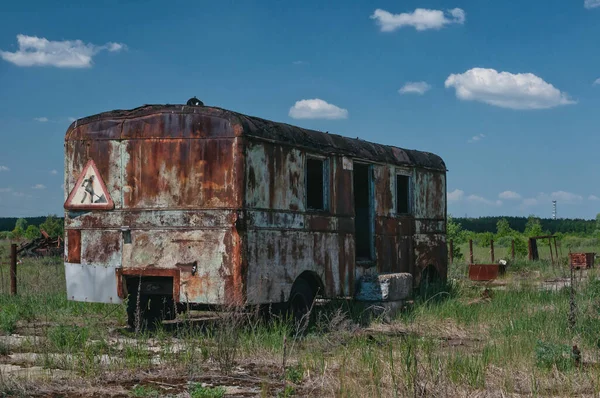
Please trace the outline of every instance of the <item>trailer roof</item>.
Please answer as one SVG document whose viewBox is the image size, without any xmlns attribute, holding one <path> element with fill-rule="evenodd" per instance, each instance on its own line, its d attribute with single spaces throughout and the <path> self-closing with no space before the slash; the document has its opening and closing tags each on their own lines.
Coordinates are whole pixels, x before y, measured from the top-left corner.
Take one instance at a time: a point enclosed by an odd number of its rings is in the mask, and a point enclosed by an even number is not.
<svg viewBox="0 0 600 398">
<path fill-rule="evenodd" d="M 115 110 L 79 119 L 72 123 L 66 134 L 65 140 L 125 139 L 129 136 L 123 135 L 123 127 L 129 119 L 164 114 L 182 114 L 192 116 L 215 118 L 221 119 L 228 122 L 227 131 L 232 135 L 251 137 L 314 150 L 318 152 L 334 153 L 376 162 L 446 171 L 446 167 L 441 157 L 432 153 L 379 144 L 357 139 L 317 131 L 246 115 L 217 107 L 177 105 L 144 105 L 144 106 L 129 110 Z M 152 129 L 155 134 L 165 134 L 166 128 Z"/>
</svg>

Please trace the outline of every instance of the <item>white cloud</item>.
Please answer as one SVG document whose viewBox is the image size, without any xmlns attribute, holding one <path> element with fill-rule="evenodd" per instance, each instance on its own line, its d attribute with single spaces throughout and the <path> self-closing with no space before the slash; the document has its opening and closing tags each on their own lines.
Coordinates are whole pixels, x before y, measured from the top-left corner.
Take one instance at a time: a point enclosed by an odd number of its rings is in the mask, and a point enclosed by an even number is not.
<svg viewBox="0 0 600 398">
<path fill-rule="evenodd" d="M 550 205 L 554 199 L 557 201 L 558 205 L 565 204 L 573 205 L 574 204 L 580 204 L 583 200 L 583 196 L 569 192 L 563 191 L 556 191 L 549 194 L 545 193 L 540 193 L 534 198 L 528 198 L 524 199 L 522 203 L 522 207 L 527 207 L 539 205 Z"/>
<path fill-rule="evenodd" d="M 500 206 L 504 203 L 500 200 L 493 201 L 477 195 L 470 195 L 467 197 L 467 201 L 474 203 L 489 205 L 498 206 Z"/>
<path fill-rule="evenodd" d="M 119 52 L 127 47 L 123 44 L 110 42 L 100 46 L 78 40 L 52 41 L 39 37 L 17 34 L 18 50 L 14 52 L 4 51 L 0 51 L 1 58 L 18 66 L 28 67 L 33 66 L 52 66 L 62 68 L 84 68 L 92 66 L 92 58 L 98 53 L 105 50 L 111 52 Z"/>
<path fill-rule="evenodd" d="M 289 112 L 289 116 L 295 119 L 344 119 L 348 117 L 348 111 L 320 99 L 310 99 L 306 100 L 301 100 L 296 102 L 295 105 L 290 108 Z"/>
<path fill-rule="evenodd" d="M 517 109 L 543 109 L 576 103 L 566 93 L 562 92 L 536 75 L 529 73 L 522 73 L 514 74 L 507 72 L 498 72 L 494 69 L 474 68 L 460 74 L 451 74 L 444 83 L 446 88 L 455 87 L 457 99 L 477 101 L 504 108 Z"/>
<path fill-rule="evenodd" d="M 57 175 L 58 173 L 59 172 L 55 169 L 54 169 L 49 172 L 53 175 Z"/>
<path fill-rule="evenodd" d="M 37 184 L 33 186 L 32 189 L 41 190 L 47 189 L 46 188 L 46 186 L 42 184 Z"/>
<path fill-rule="evenodd" d="M 418 31 L 433 29 L 440 29 L 449 24 L 463 24 L 465 20 L 465 12 L 459 8 L 455 8 L 447 11 L 427 9 L 417 8 L 411 13 L 393 14 L 387 11 L 380 9 L 376 9 L 370 18 L 375 19 L 382 32 L 390 32 L 406 26 L 413 27 Z"/>
<path fill-rule="evenodd" d="M 462 200 L 462 199 L 464 196 L 464 191 L 463 191 L 459 189 L 455 189 L 454 191 L 447 193 L 447 200 L 450 202 L 456 202 Z"/>
<path fill-rule="evenodd" d="M 590 195 L 589 197 L 588 195 L 588 200 L 592 201 L 596 201 L 600 200 L 600 198 L 594 195 Z"/>
<path fill-rule="evenodd" d="M 11 192 L 12 190 L 12 188 L 0 188 L 0 193 L 4 193 Z"/>
<path fill-rule="evenodd" d="M 431 89 L 431 86 L 427 83 L 423 81 L 419 81 L 421 82 L 408 82 L 401 88 L 397 91 L 401 94 L 417 94 L 422 95 Z"/>
<path fill-rule="evenodd" d="M 505 192 L 501 192 L 498 196 L 500 199 L 511 200 L 516 200 L 521 199 L 521 195 L 516 192 L 512 191 L 503 191 Z"/>
<path fill-rule="evenodd" d="M 293 64 L 296 65 L 304 65 L 308 64 L 308 62 L 300 60 L 293 61 Z"/>
<path fill-rule="evenodd" d="M 50 120 L 46 117 L 37 117 L 39 118 L 34 118 L 35 121 L 42 122 L 44 123 L 49 121 Z"/>
<path fill-rule="evenodd" d="M 582 195 L 578 195 L 573 193 L 562 191 L 558 191 L 550 194 L 551 201 L 552 200 L 557 200 L 557 201 L 562 203 L 573 204 L 580 203 L 583 199 Z"/>
<path fill-rule="evenodd" d="M 597 8 L 595 7 L 600 7 L 600 0 L 585 0 L 584 3 L 584 7 L 588 9 Z"/>
<path fill-rule="evenodd" d="M 592 85 L 600 85 L 600 78 L 599 78 L 595 80 Z"/>
<path fill-rule="evenodd" d="M 485 136 L 484 134 L 481 134 L 474 136 L 466 142 L 470 143 L 474 143 L 479 141 L 486 137 Z"/>
<path fill-rule="evenodd" d="M 0 172 L 4 172 L 9 171 L 11 170 L 7 167 L 2 165 L 0 165 Z"/>
<path fill-rule="evenodd" d="M 13 192 L 13 196 L 18 197 L 22 197 L 27 196 L 22 192 Z"/>
</svg>

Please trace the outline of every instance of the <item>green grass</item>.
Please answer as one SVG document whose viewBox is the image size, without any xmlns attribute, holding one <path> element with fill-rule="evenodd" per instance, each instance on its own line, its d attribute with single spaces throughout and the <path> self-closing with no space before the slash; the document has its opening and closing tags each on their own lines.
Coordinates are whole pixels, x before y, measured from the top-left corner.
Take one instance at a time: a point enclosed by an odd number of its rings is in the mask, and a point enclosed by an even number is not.
<svg viewBox="0 0 600 398">
<path fill-rule="evenodd" d="M 174 330 L 163 328 L 149 334 L 131 335 L 111 330 L 125 325 L 124 306 L 71 302 L 66 299 L 62 262 L 55 260 L 26 260 L 19 268 L 19 296 L 9 296 L 5 279 L 0 280 L 0 335 L 14 333 L 42 336 L 43 340 L 18 347 L 0 346 L 0 357 L 13 352 L 35 352 L 43 355 L 42 366 L 70 370 L 92 383 L 101 383 L 112 374 L 139 384 L 128 392 L 131 396 L 150 397 L 158 391 L 144 382 L 144 377 L 160 378 L 163 373 L 193 380 L 211 375 L 213 388 L 194 383 L 187 389 L 191 397 L 221 397 L 226 391 L 221 385 L 238 385 L 236 369 L 240 367 L 250 374 L 241 379 L 245 383 L 252 380 L 265 396 L 389 396 L 393 397 L 430 395 L 463 396 L 480 391 L 501 391 L 505 394 L 575 395 L 600 393 L 600 374 L 595 363 L 600 363 L 600 283 L 597 270 L 580 272 L 575 286 L 576 320 L 574 328 L 569 327 L 570 289 L 546 290 L 540 288 L 542 281 L 570 276 L 566 266 L 553 266 L 547 261 L 529 262 L 522 259 L 509 266 L 508 273 L 491 287 L 491 298 L 481 298 L 484 285 L 467 281 L 465 261 L 455 263 L 449 271 L 451 281 L 444 292 L 417 299 L 411 311 L 404 312 L 390 323 L 373 322 L 361 325 L 360 307 L 348 303 L 332 304 L 318 313 L 316 326 L 304 334 L 298 334 L 292 324 L 276 318 L 268 322 L 248 318 L 247 314 L 223 315 L 221 322 L 200 327 L 191 323 L 180 323 Z M 576 344 L 584 355 L 584 367 L 576 367 L 569 348 Z M 100 362 L 101 356 L 119 359 L 114 362 Z M 4 265 L 1 274 L 7 275 Z"/>
<path fill-rule="evenodd" d="M 191 398 L 221 398 L 225 396 L 225 389 L 222 387 L 213 387 L 203 386 L 197 383 L 190 388 L 189 393 Z"/>
</svg>

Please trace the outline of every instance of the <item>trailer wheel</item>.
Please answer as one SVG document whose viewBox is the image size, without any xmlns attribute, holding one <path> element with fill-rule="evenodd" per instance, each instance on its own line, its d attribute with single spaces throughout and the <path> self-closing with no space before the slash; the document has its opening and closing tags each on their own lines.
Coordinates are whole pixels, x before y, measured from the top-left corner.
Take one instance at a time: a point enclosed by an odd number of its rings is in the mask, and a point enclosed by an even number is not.
<svg viewBox="0 0 600 398">
<path fill-rule="evenodd" d="M 310 311 L 316 295 L 309 283 L 304 278 L 300 278 L 295 281 L 288 301 L 288 311 L 296 322 L 300 322 Z"/>
</svg>

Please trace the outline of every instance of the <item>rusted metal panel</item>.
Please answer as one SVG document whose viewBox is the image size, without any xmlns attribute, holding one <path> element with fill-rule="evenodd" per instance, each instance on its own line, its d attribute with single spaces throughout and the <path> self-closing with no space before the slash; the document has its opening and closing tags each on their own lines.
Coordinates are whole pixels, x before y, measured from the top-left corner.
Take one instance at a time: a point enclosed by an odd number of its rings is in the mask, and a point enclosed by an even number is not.
<svg viewBox="0 0 600 398">
<path fill-rule="evenodd" d="M 233 287 L 233 283 L 239 280 L 235 262 L 239 243 L 233 235 L 232 226 L 226 229 L 220 228 L 186 230 L 172 229 L 131 230 L 131 244 L 123 244 L 123 268 L 134 274 L 149 269 L 178 269 L 180 276 L 180 296 L 183 301 L 198 303 L 223 304 L 238 294 Z M 196 272 L 192 276 L 192 268 L 185 265 L 197 263 Z"/>
<path fill-rule="evenodd" d="M 401 166 L 416 166 L 422 168 L 443 171 L 447 170 L 443 161 L 439 156 L 431 153 L 383 145 L 333 134 L 329 134 L 245 115 L 219 108 L 178 105 L 148 105 L 131 110 L 116 110 L 80 119 L 72 123 L 66 134 L 66 140 L 114 140 L 126 138 L 142 138 L 170 137 L 181 138 L 237 136 L 243 135 L 268 142 L 277 142 L 282 144 L 329 154 L 335 153 L 346 156 L 376 162 Z"/>
<path fill-rule="evenodd" d="M 68 244 L 67 249 L 67 262 L 73 263 L 77 263 L 77 264 L 81 263 L 81 230 L 67 230 L 67 240 Z"/>
<path fill-rule="evenodd" d="M 395 184 L 395 167 L 384 165 L 374 165 L 373 170 L 375 193 L 374 199 L 375 203 L 375 214 L 382 216 L 392 216 L 394 212 Z"/>
<path fill-rule="evenodd" d="M 434 219 L 445 220 L 446 216 L 446 206 L 445 202 L 446 198 L 445 173 L 420 170 L 414 175 L 414 216 L 418 219 Z"/>
<path fill-rule="evenodd" d="M 246 201 L 248 207 L 278 210 L 305 211 L 304 200 L 305 194 L 303 177 L 304 173 L 304 155 L 299 150 L 270 144 L 258 144 L 249 142 L 247 152 Z"/>
<path fill-rule="evenodd" d="M 441 234 L 447 232 L 445 231 L 446 225 L 445 220 L 425 219 L 415 220 L 415 234 Z"/>
<path fill-rule="evenodd" d="M 124 208 L 172 209 L 191 208 L 228 208 L 241 206 L 241 196 L 237 188 L 234 172 L 234 153 L 236 149 L 236 139 L 217 139 L 211 140 L 148 139 L 126 141 L 127 155 L 124 159 Z"/>
<path fill-rule="evenodd" d="M 117 294 L 119 298 L 124 299 L 126 298 L 127 294 L 125 286 L 126 286 L 124 278 L 127 277 L 169 277 L 173 279 L 173 297 L 175 302 L 180 302 L 180 273 L 178 269 L 170 269 L 148 268 L 140 269 L 116 268 L 115 273 L 117 280 Z"/>
<path fill-rule="evenodd" d="M 415 235 L 414 239 L 415 261 L 415 268 L 413 272 L 415 278 L 415 282 L 417 285 L 420 283 L 422 271 L 429 266 L 433 266 L 442 280 L 446 280 L 447 276 L 447 260 L 448 262 L 446 238 L 444 234 L 432 234 L 428 235 Z"/>
<path fill-rule="evenodd" d="M 569 256 L 571 267 L 576 268 L 586 268 L 584 269 L 592 268 L 594 265 L 595 253 L 569 253 Z"/>
<path fill-rule="evenodd" d="M 333 178 L 331 179 L 332 195 L 332 210 L 336 215 L 345 216 L 354 216 L 353 199 L 353 182 L 352 177 L 353 165 L 351 160 L 345 157 L 336 156 L 332 158 L 332 174 Z"/>
<path fill-rule="evenodd" d="M 118 267 L 121 263 L 121 231 L 109 230 L 93 230 L 81 230 L 81 263 L 86 264 L 101 265 L 111 267 Z"/>
<path fill-rule="evenodd" d="M 494 280 L 498 277 L 499 271 L 499 264 L 469 264 L 469 279 L 475 281 L 490 281 Z"/>
</svg>

